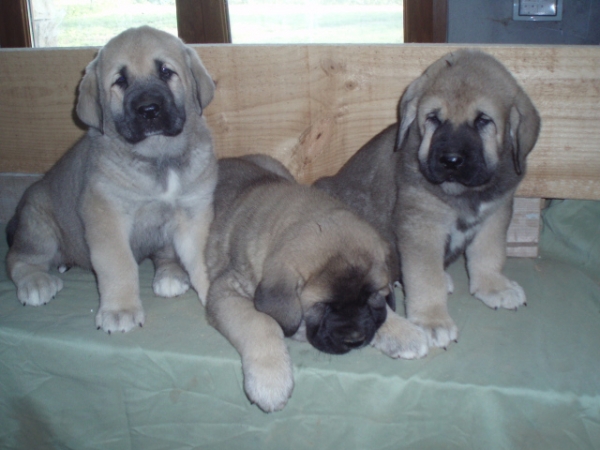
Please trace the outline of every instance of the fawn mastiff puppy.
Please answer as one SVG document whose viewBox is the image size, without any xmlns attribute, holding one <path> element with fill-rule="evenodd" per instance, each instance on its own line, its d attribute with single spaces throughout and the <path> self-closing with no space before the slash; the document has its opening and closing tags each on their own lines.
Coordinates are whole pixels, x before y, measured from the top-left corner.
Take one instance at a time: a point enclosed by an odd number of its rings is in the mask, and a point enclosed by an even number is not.
<svg viewBox="0 0 600 450">
<path fill-rule="evenodd" d="M 215 217 L 208 240 L 206 258 L 211 282 L 207 300 L 208 321 L 227 338 L 241 355 L 245 390 L 250 400 L 267 412 L 284 408 L 293 388 L 292 364 L 284 341 L 285 335 L 307 341 L 323 352 L 341 354 L 370 343 L 392 357 L 414 358 L 423 356 L 427 350 L 426 336 L 422 330 L 394 313 L 385 301 L 392 302 L 393 294 L 390 290 L 389 247 L 366 221 L 359 218 L 342 203 L 313 188 L 296 183 L 290 173 L 277 161 L 263 154 L 219 160 L 219 179 L 215 195 Z"/>
<path fill-rule="evenodd" d="M 434 63 L 406 89 L 399 103 L 399 123 L 390 126 L 362 147 L 335 176 L 318 180 L 315 185 L 345 202 L 362 217 L 371 222 L 394 247 L 400 263 L 396 272 L 403 284 L 408 319 L 426 329 L 430 346 L 444 347 L 457 338 L 457 328 L 447 310 L 447 293 L 452 290 L 452 280 L 445 273 L 445 267 L 462 254 L 466 254 L 471 293 L 490 307 L 515 309 L 525 303 L 526 297 L 522 288 L 501 273 L 505 260 L 506 233 L 511 217 L 514 192 L 525 173 L 527 156 L 534 146 L 540 129 L 540 118 L 531 100 L 504 66 L 491 56 L 477 50 L 461 50 L 449 54 Z"/>
<path fill-rule="evenodd" d="M 214 96 L 214 84 L 195 51 L 170 34 L 148 27 L 128 30 L 111 39 L 88 66 L 80 84 L 76 113 L 89 128 L 85 136 L 58 161 L 41 180 L 27 190 L 6 230 L 10 248 L 7 258 L 8 273 L 17 286 L 17 297 L 24 305 L 39 305 L 48 303 L 63 286 L 61 279 L 49 272 L 50 267 L 77 265 L 94 270 L 99 286 L 100 306 L 96 316 L 96 325 L 107 332 L 126 331 L 144 323 L 145 317 L 139 296 L 138 261 L 151 256 L 157 266 L 153 287 L 158 296 L 175 296 L 187 290 L 190 281 L 203 302 L 208 288 L 203 252 L 213 214 L 212 200 L 217 178 L 217 166 L 209 130 L 202 113 Z M 188 274 L 179 266 L 180 261 Z"/>
</svg>

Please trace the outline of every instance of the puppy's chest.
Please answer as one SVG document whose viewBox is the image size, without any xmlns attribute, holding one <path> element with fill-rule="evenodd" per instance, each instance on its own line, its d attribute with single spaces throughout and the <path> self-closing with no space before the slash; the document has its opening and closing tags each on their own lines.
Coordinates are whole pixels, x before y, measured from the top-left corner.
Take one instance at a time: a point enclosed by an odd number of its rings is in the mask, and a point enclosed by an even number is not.
<svg viewBox="0 0 600 450">
<path fill-rule="evenodd" d="M 459 214 L 455 221 L 450 226 L 446 241 L 446 245 L 445 258 L 447 262 L 454 259 L 463 252 L 472 241 L 481 228 L 486 219 L 493 213 L 493 204 L 481 203 L 476 210 L 473 210 Z"/>
<path fill-rule="evenodd" d="M 194 197 L 198 196 L 202 194 L 202 189 L 197 185 L 195 190 L 193 184 L 189 179 L 189 174 L 173 169 L 169 169 L 147 181 L 147 188 L 143 197 L 142 203 L 163 207 L 170 207 L 177 208 L 194 201 Z"/>
<path fill-rule="evenodd" d="M 181 175 L 172 169 L 168 169 L 166 173 L 159 182 L 157 188 L 157 195 L 156 200 L 170 204 L 176 203 L 175 202 L 180 199 L 183 193 L 182 180 Z"/>
<path fill-rule="evenodd" d="M 186 181 L 176 170 L 168 170 L 161 178 L 147 179 L 145 188 L 138 193 L 137 200 L 134 201 L 137 218 L 152 221 L 154 217 L 161 217 L 160 221 L 167 221 L 180 211 L 186 208 L 185 205 L 189 202 L 189 198 L 194 195 Z"/>
</svg>

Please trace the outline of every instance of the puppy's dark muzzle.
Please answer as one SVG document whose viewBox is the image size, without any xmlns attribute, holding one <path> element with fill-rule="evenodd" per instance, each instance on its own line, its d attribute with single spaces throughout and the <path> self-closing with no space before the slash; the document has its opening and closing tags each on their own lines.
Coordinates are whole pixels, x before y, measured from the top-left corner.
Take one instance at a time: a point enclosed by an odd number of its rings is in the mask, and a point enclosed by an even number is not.
<svg viewBox="0 0 600 450">
<path fill-rule="evenodd" d="M 149 84 L 132 89 L 126 93 L 124 100 L 124 111 L 122 116 L 115 119 L 117 131 L 129 142 L 134 144 L 143 140 L 147 137 L 155 135 L 176 136 L 183 130 L 186 118 L 184 106 L 178 107 L 171 91 L 163 85 L 157 84 Z"/>
<path fill-rule="evenodd" d="M 355 330 L 342 338 L 341 340 L 344 345 L 351 349 L 359 348 L 365 345 L 366 337 L 364 333 L 358 330 Z"/>
<path fill-rule="evenodd" d="M 383 307 L 373 307 L 369 305 L 358 306 L 350 305 L 334 306 L 330 304 L 315 304 L 306 316 L 305 314 L 307 340 L 316 348 L 321 351 L 332 354 L 342 354 L 366 346 L 373 338 L 376 332 L 386 319 L 385 301 L 382 296 Z"/>
<path fill-rule="evenodd" d="M 434 184 L 440 184 L 446 182 L 456 182 L 471 187 L 483 185 L 491 179 L 492 173 L 487 166 L 484 156 L 483 141 L 475 129 L 464 124 L 455 129 L 451 123 L 446 122 L 437 129 L 432 137 L 428 159 L 420 162 L 420 169 L 427 180 Z"/>
</svg>

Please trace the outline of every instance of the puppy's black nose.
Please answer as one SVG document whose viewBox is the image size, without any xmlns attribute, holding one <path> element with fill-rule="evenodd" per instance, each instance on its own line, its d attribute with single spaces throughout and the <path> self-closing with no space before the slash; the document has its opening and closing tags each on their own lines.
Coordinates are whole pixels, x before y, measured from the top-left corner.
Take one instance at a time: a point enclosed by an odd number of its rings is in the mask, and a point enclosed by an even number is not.
<svg viewBox="0 0 600 450">
<path fill-rule="evenodd" d="M 439 162 L 447 169 L 454 170 L 459 168 L 464 162 L 464 158 L 458 154 L 454 154 L 450 153 L 451 154 L 445 154 L 439 157 Z"/>
<path fill-rule="evenodd" d="M 359 347 L 364 343 L 365 337 L 364 333 L 358 330 L 355 330 L 345 336 L 344 335 L 343 341 L 346 346 L 353 348 Z"/>
<path fill-rule="evenodd" d="M 156 118 L 160 113 L 161 107 L 156 103 L 147 104 L 140 106 L 137 110 L 138 114 L 144 118 L 144 119 L 149 120 Z"/>
</svg>

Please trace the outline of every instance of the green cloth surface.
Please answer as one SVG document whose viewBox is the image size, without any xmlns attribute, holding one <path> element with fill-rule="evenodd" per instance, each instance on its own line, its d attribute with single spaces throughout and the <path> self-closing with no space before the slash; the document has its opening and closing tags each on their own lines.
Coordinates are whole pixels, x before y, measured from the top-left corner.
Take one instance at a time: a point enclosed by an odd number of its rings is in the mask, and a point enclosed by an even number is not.
<svg viewBox="0 0 600 450">
<path fill-rule="evenodd" d="M 515 311 L 493 311 L 468 294 L 467 277 L 462 259 L 450 267 L 456 290 L 449 298 L 449 311 L 459 327 L 459 342 L 445 350 L 433 349 L 426 358 L 414 361 L 392 360 L 370 347 L 339 356 L 320 353 L 307 344 L 288 340 L 297 385 L 284 411 L 265 415 L 245 397 L 239 356 L 226 340 L 206 323 L 204 311 L 193 291 L 175 299 L 158 298 L 151 292 L 152 264 L 144 262 L 140 271 L 140 290 L 146 314 L 146 325 L 129 333 L 108 335 L 95 329 L 94 318 L 99 303 L 93 274 L 76 268 L 63 275 L 64 289 L 45 307 L 22 307 L 16 298 L 15 287 L 6 277 L 4 260 L 0 269 L 0 449 L 13 449 L 343 449 L 600 449 L 600 202 L 555 201 L 543 212 L 544 224 L 540 259 L 509 259 L 504 272 L 526 289 L 528 306 Z M 8 250 L 3 239 L 0 254 Z"/>
</svg>

